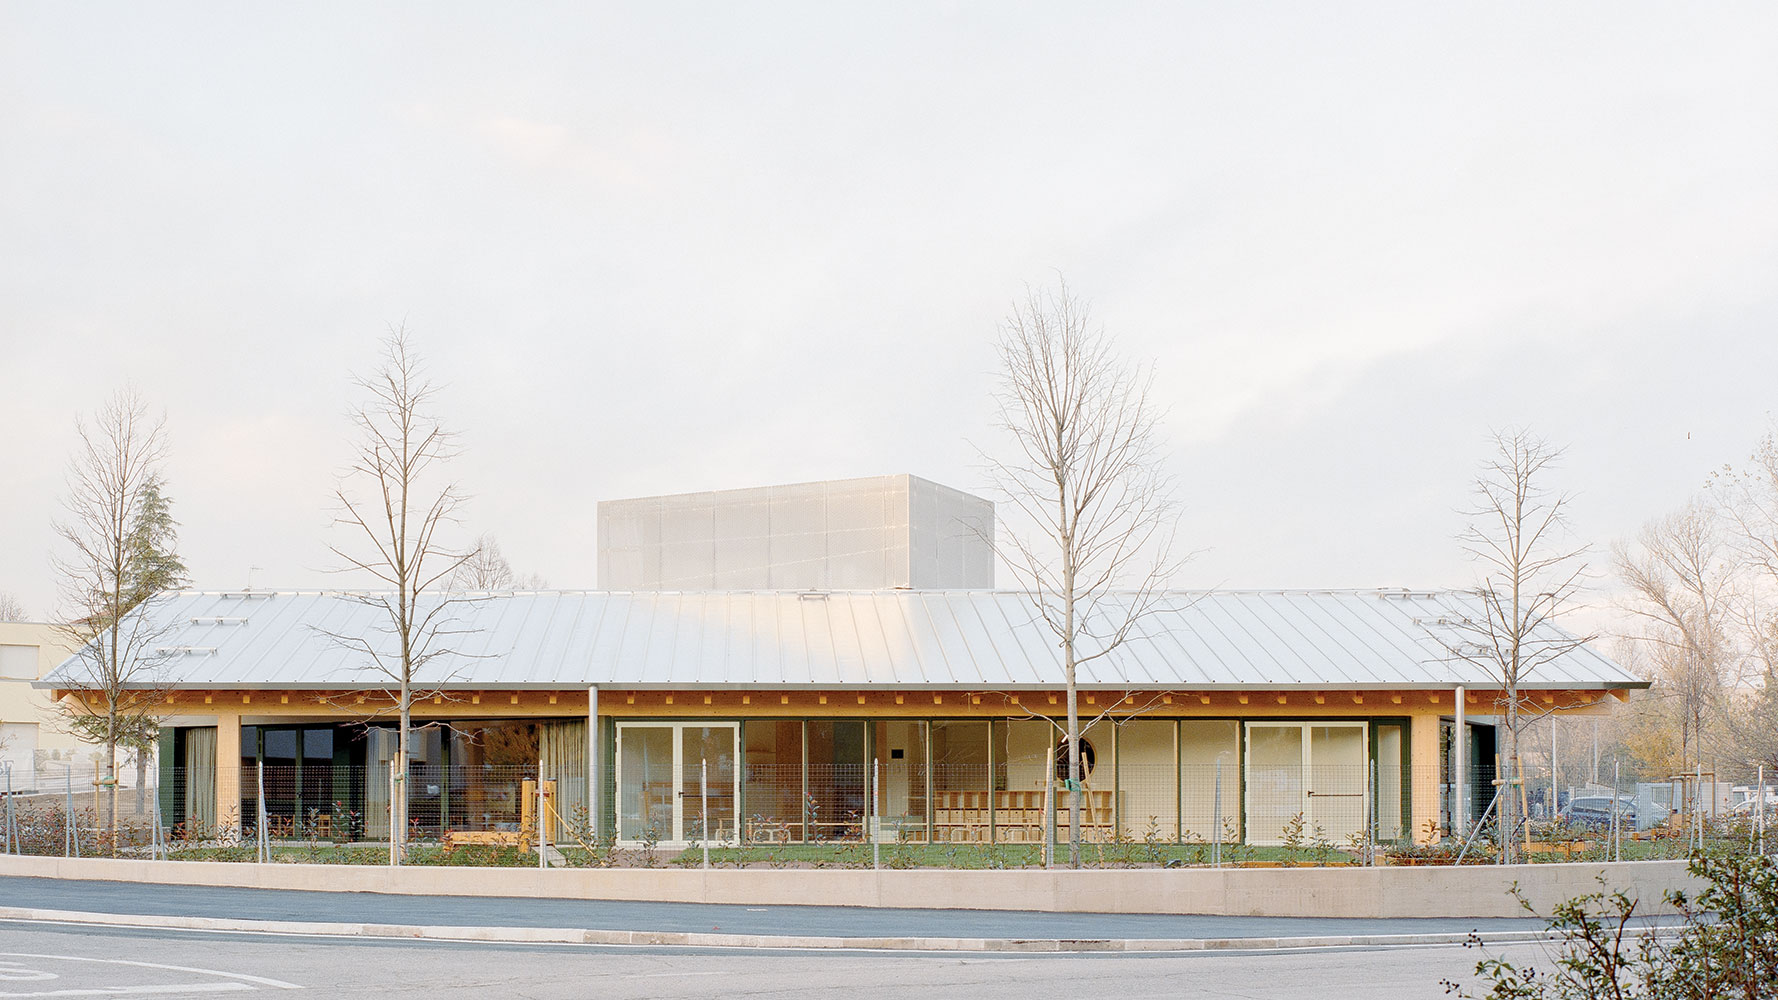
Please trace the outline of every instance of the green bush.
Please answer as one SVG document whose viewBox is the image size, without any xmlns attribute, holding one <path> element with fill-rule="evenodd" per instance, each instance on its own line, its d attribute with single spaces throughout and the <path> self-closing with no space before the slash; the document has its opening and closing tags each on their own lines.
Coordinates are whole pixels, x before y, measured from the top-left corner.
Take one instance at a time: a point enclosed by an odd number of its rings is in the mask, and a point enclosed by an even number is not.
<svg viewBox="0 0 1778 1000">
<path fill-rule="evenodd" d="M 1694 857 L 1688 870 L 1706 884 L 1696 896 L 1670 892 L 1666 898 L 1681 914 L 1678 930 L 1645 930 L 1633 924 L 1638 903 L 1620 891 L 1587 894 L 1560 904 L 1550 918 L 1551 928 L 1561 934 L 1549 969 L 1522 968 L 1505 959 L 1487 958 L 1477 964 L 1477 975 L 1488 986 L 1487 993 L 1467 993 L 1459 984 L 1446 982 L 1447 991 L 1484 1000 L 1698 1000 L 1778 998 L 1778 862 L 1742 851 L 1719 850 Z"/>
</svg>

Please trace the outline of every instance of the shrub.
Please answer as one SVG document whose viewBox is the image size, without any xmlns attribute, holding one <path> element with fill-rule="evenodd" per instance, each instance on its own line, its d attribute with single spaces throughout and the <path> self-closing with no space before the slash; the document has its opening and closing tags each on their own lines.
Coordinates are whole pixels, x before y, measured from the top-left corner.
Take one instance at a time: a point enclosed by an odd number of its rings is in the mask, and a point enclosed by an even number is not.
<svg viewBox="0 0 1778 1000">
<path fill-rule="evenodd" d="M 1476 973 L 1489 988 L 1483 995 L 1464 992 L 1459 984 L 1446 982 L 1447 991 L 1484 1000 L 1591 1000 L 1597 998 L 1652 1000 L 1705 1000 L 1709 998 L 1770 998 L 1778 981 L 1778 866 L 1772 859 L 1744 852 L 1714 851 L 1693 858 L 1688 870 L 1706 883 L 1694 899 L 1681 891 L 1665 897 L 1681 913 L 1681 928 L 1666 933 L 1633 927 L 1638 902 L 1620 891 L 1589 893 L 1558 905 L 1549 922 L 1559 934 L 1550 969 L 1521 968 L 1506 959 L 1487 958 L 1478 963 Z"/>
</svg>

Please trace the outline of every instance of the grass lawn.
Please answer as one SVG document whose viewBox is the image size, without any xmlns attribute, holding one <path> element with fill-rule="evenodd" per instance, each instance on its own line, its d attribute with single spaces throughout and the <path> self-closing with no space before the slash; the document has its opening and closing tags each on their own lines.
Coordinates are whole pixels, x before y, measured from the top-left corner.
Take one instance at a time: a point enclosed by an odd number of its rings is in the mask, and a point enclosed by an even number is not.
<svg viewBox="0 0 1778 1000">
<path fill-rule="evenodd" d="M 924 868 L 965 870 L 1031 868 L 1041 865 L 1039 844 L 883 844 L 880 850 L 880 866 L 890 869 Z M 773 844 L 709 849 L 711 866 L 761 868 L 869 868 L 874 864 L 871 844 Z M 1209 844 L 1082 844 L 1081 863 L 1088 868 L 1209 865 L 1211 858 Z M 580 846 L 556 845 L 562 867 L 698 867 L 704 859 L 701 848 L 625 849 L 589 851 Z M 431 866 L 536 867 L 536 853 L 516 846 L 467 845 L 451 848 L 419 842 L 409 848 L 404 864 Z M 1306 867 L 1360 863 L 1360 857 L 1346 850 L 1223 845 L 1222 864 Z M 286 863 L 382 865 L 388 863 L 387 845 L 274 844 L 274 859 Z M 1690 856 L 1684 839 L 1624 840 L 1621 855 L 1623 860 L 1679 860 Z M 257 856 L 252 844 L 239 846 L 174 848 L 169 855 L 174 860 L 253 862 Z M 1531 855 L 1531 862 L 1602 862 L 1610 859 L 1603 838 L 1581 853 Z M 1710 848 L 1746 847 L 1746 841 L 1707 840 Z M 1491 854 L 1485 844 L 1471 850 L 1471 858 L 1485 863 Z M 1456 847 L 1426 851 L 1448 862 Z M 1056 845 L 1056 864 L 1066 865 L 1067 845 Z"/>
<path fill-rule="evenodd" d="M 1040 847 L 1032 844 L 882 844 L 881 865 L 885 868 L 995 869 L 1037 867 L 1041 864 Z M 709 849 L 712 866 L 768 868 L 870 868 L 874 855 L 869 844 L 796 844 Z M 1209 864 L 1209 845 L 1082 844 L 1081 861 L 1086 867 L 1119 867 Z M 418 843 L 409 848 L 404 864 L 427 866 L 536 867 L 537 859 L 533 852 L 513 846 L 470 845 L 451 848 Z M 696 867 L 702 864 L 703 852 L 699 847 L 685 849 L 589 851 L 581 847 L 557 845 L 567 867 Z M 271 850 L 276 861 L 290 863 L 387 865 L 386 845 L 276 844 Z M 1245 862 L 1305 866 L 1353 863 L 1357 858 L 1345 851 L 1224 845 L 1222 860 L 1230 864 Z M 176 848 L 169 854 L 173 860 L 252 862 L 258 857 L 253 845 Z M 1056 863 L 1066 864 L 1067 846 L 1056 846 Z"/>
</svg>

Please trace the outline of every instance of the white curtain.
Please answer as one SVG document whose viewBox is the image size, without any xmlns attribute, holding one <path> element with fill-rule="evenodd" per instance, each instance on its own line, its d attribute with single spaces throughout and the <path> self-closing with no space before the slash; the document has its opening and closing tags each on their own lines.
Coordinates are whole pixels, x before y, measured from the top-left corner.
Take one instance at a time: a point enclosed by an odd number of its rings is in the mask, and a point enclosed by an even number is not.
<svg viewBox="0 0 1778 1000">
<path fill-rule="evenodd" d="M 390 831 L 389 823 L 391 762 L 397 741 L 396 730 L 384 728 L 371 728 L 368 732 L 368 748 L 365 779 L 366 797 L 364 816 L 365 837 L 373 839 L 388 838 Z"/>
<path fill-rule="evenodd" d="M 185 731 L 184 764 L 186 774 L 185 817 L 188 830 L 210 832 L 214 831 L 216 822 L 216 767 L 217 731 L 215 727 L 190 728 Z"/>
<path fill-rule="evenodd" d="M 540 779 L 556 781 L 556 796 L 553 807 L 567 824 L 570 832 L 584 836 L 584 829 L 590 825 L 589 814 L 587 758 L 587 723 L 583 720 L 545 721 L 540 726 L 539 736 L 540 758 L 539 765 Z"/>
</svg>

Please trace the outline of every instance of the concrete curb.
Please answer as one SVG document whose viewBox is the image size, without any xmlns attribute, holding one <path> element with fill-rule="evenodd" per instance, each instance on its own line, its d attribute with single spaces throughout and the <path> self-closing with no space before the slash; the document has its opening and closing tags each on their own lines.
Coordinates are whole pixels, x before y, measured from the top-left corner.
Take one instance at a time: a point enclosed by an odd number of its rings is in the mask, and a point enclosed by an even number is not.
<svg viewBox="0 0 1778 1000">
<path fill-rule="evenodd" d="M 207 862 L 0 856 L 0 875 L 220 887 L 436 895 L 800 906 L 1332 918 L 1513 918 L 1524 912 L 1507 890 L 1516 885 L 1538 912 L 1549 912 L 1563 901 L 1607 886 L 1639 899 L 1642 913 L 1669 913 L 1664 893 L 1697 886 L 1681 860 L 1505 866 L 1248 869 L 955 870 L 789 869 L 576 869 L 417 867 Z"/>
<path fill-rule="evenodd" d="M 104 913 L 26 908 L 0 907 L 0 920 L 137 928 L 311 936 L 357 937 L 450 942 L 811 950 L 865 950 L 980 953 L 994 952 L 1027 953 L 1120 952 L 1135 953 L 1272 950 L 1461 944 L 1473 940 L 1495 945 L 1550 940 L 1558 935 L 1550 931 L 1522 931 L 1233 938 L 1147 939 L 1047 939 L 909 937 L 840 937 L 497 926 L 493 927 L 255 920 L 248 919 Z"/>
</svg>

